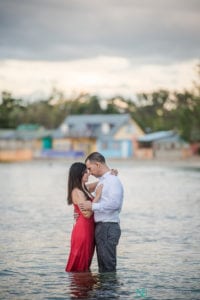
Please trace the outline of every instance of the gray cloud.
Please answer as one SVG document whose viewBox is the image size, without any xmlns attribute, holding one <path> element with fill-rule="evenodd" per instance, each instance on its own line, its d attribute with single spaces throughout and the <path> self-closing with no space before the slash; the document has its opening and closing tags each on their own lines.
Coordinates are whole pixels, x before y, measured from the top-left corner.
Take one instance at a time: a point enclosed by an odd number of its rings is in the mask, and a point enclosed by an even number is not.
<svg viewBox="0 0 200 300">
<path fill-rule="evenodd" d="M 0 0 L 0 59 L 20 59 L 43 60 L 67 60 L 94 57 L 99 55 L 120 56 L 136 60 L 143 60 L 151 62 L 162 62 L 178 61 L 188 59 L 199 58 L 200 52 L 200 40 L 199 36 L 200 20 L 200 0 L 150 0 L 146 1 L 126 0 L 49 0 Z"/>
</svg>

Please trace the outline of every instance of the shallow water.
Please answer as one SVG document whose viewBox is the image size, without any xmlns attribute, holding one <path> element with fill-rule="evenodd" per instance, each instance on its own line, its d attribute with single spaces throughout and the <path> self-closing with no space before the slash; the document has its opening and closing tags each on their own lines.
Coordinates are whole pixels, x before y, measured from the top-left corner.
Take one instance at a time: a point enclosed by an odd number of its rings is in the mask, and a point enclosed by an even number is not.
<svg viewBox="0 0 200 300">
<path fill-rule="evenodd" d="M 30 163 L 0 164 L 0 199 L 1 221 L 0 233 L 1 245 L 0 253 L 1 257 L 0 268 L 0 299 L 166 299 L 200 299 L 200 220 L 199 216 L 200 208 L 200 173 L 197 169 L 148 164 L 136 164 L 132 162 L 114 162 L 114 167 L 118 168 L 125 190 L 124 206 L 121 215 L 121 224 L 122 234 L 118 248 L 118 270 L 116 274 L 98 274 L 96 256 L 92 262 L 92 273 L 65 273 L 64 269 L 69 251 L 70 235 L 73 224 L 73 217 L 72 208 L 66 205 L 66 179 L 69 162 L 59 161 L 35 161 Z"/>
</svg>

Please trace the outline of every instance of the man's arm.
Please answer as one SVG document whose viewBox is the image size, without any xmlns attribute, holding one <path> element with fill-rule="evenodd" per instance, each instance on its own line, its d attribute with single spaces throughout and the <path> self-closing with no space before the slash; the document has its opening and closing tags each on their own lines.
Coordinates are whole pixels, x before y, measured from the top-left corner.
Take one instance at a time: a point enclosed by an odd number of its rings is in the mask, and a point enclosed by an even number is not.
<svg viewBox="0 0 200 300">
<path fill-rule="evenodd" d="M 92 211 L 92 202 L 90 201 L 86 201 L 84 202 L 83 202 L 79 204 L 79 209 L 80 207 L 81 211 L 87 210 L 88 211 Z"/>
</svg>

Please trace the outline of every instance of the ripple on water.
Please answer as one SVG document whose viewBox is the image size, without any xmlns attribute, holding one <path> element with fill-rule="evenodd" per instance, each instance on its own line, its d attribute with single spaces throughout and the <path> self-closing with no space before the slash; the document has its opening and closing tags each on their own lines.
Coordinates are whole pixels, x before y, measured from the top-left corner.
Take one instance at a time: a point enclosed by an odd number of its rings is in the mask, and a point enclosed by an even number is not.
<svg viewBox="0 0 200 300">
<path fill-rule="evenodd" d="M 121 222 L 122 234 L 118 248 L 118 274 L 98 274 L 97 269 L 97 262 L 95 256 L 92 266 L 92 273 L 65 273 L 64 270 L 69 249 L 71 231 L 73 224 L 73 217 L 72 208 L 66 205 L 66 175 L 69 166 L 59 162 L 50 164 L 46 162 L 32 163 L 1 165 L 0 181 L 2 185 L 0 191 L 1 226 L 0 231 L 1 244 L 0 253 L 2 260 L 0 264 L 0 298 L 5 299 L 118 299 L 200 299 L 199 281 L 200 275 L 199 263 L 200 259 L 199 250 L 200 246 L 199 237 L 200 220 L 199 219 L 200 203 L 199 199 L 200 191 L 199 179 L 200 173 L 193 170 L 187 170 L 163 167 L 145 166 L 133 168 L 131 164 L 120 163 L 118 167 L 125 190 L 124 206 L 121 215 Z"/>
</svg>

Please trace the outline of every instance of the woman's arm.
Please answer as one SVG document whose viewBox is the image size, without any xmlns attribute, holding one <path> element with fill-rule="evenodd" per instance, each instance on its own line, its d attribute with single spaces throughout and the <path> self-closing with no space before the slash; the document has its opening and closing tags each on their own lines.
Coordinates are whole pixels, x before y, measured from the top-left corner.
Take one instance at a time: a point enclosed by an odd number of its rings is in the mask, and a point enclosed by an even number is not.
<svg viewBox="0 0 200 300">
<path fill-rule="evenodd" d="M 86 199 L 84 193 L 80 190 L 76 188 L 72 192 L 72 199 L 73 203 L 79 206 L 81 203 L 86 202 Z M 92 211 L 86 210 L 81 210 L 82 215 L 86 218 L 90 218 L 93 213 Z"/>
<path fill-rule="evenodd" d="M 90 193 L 94 192 L 98 183 L 98 181 L 90 183 L 88 183 L 86 185 L 87 188 Z"/>
<path fill-rule="evenodd" d="M 87 182 L 86 186 L 90 193 L 93 193 L 95 190 L 97 186 L 98 182 L 97 180 L 96 182 L 88 183 Z M 112 175 L 117 176 L 118 174 L 118 170 L 116 169 L 111 169 L 110 171 Z"/>
<path fill-rule="evenodd" d="M 79 205 L 80 210 L 83 211 L 87 210 L 92 211 L 92 202 L 88 201 L 83 201 L 85 202 L 81 202 Z M 100 198 L 102 193 L 103 185 L 104 184 L 100 184 L 97 188 L 96 191 L 96 195 L 94 199 L 93 200 L 94 203 L 98 202 L 98 201 Z"/>
<path fill-rule="evenodd" d="M 94 197 L 93 202 L 98 202 L 98 201 L 100 198 L 102 193 L 103 185 L 104 184 L 99 184 L 101 185 L 97 186 L 95 193 L 95 199 Z"/>
</svg>

